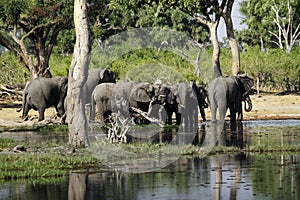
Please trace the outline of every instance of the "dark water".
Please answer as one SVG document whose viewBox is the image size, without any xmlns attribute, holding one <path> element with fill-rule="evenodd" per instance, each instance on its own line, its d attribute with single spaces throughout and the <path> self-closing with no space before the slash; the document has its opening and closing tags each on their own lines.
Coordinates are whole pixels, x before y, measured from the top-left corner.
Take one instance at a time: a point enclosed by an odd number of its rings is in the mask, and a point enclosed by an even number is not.
<svg viewBox="0 0 300 200">
<path fill-rule="evenodd" d="M 151 171 L 141 173 L 125 172 L 127 170 L 114 169 L 112 168 L 107 171 L 100 171 L 90 170 L 85 173 L 70 173 L 69 177 L 57 180 L 50 181 L 15 182 L 9 182 L 0 185 L 0 198 L 5 199 L 76 199 L 122 199 L 300 199 L 300 152 L 286 153 L 261 153 L 218 154 L 211 156 L 206 155 L 193 157 L 182 156 L 163 168 L 158 167 Z M 300 145 L 300 120 L 278 120 L 274 121 L 245 121 L 241 127 L 235 127 L 225 126 L 226 132 L 219 139 L 219 145 L 237 145 L 245 149 L 249 145 Z M 202 135 L 210 128 L 207 123 L 202 129 Z M 204 143 L 200 134 L 197 143 Z"/>
</svg>

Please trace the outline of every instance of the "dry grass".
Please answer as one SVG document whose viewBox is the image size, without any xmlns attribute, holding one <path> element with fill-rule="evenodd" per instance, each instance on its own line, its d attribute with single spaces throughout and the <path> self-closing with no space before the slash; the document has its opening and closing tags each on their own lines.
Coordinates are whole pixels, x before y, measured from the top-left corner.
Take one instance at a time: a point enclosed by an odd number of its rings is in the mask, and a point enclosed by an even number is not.
<svg viewBox="0 0 300 200">
<path fill-rule="evenodd" d="M 244 118 L 244 120 L 252 120 L 275 119 L 300 119 L 300 95 L 274 95 L 264 94 L 259 97 L 255 96 L 257 95 L 252 95 L 251 98 L 253 105 L 252 111 L 250 112 L 243 112 Z M 208 109 L 207 112 L 208 120 L 210 117 L 210 113 Z"/>
<path fill-rule="evenodd" d="M 257 95 L 252 95 L 251 98 L 253 103 L 253 107 L 252 111 L 248 113 L 244 111 L 244 119 L 247 120 L 273 119 L 300 119 L 300 95 L 281 95 L 283 96 L 275 95 L 264 94 L 260 97 L 255 96 Z M 17 112 L 18 108 L 0 108 L 0 119 L 19 122 L 22 121 L 21 118 L 22 112 Z M 54 116 L 56 112 L 54 108 L 46 109 L 46 117 Z M 31 116 L 38 115 L 37 111 L 31 110 L 29 114 Z M 206 109 L 208 120 L 210 119 L 210 113 L 209 109 Z M 20 102 L 13 102 L 16 103 L 22 103 Z"/>
</svg>

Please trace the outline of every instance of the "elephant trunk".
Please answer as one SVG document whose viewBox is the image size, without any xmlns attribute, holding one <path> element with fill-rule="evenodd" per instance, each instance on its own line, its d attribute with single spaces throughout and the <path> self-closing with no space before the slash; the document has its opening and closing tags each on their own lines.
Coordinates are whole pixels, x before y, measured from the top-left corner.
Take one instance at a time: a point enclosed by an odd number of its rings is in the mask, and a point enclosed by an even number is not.
<svg viewBox="0 0 300 200">
<path fill-rule="evenodd" d="M 250 96 L 247 96 L 244 101 L 245 103 L 244 108 L 246 112 L 250 112 L 252 109 L 252 102 L 250 98 Z M 248 103 L 248 108 L 247 106 Z"/>
</svg>

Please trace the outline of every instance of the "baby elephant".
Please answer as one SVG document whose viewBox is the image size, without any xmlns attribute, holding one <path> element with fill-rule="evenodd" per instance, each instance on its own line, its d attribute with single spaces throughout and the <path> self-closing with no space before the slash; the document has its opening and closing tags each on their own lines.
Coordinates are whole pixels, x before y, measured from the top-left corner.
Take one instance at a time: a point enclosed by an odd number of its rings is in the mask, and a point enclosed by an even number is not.
<svg viewBox="0 0 300 200">
<path fill-rule="evenodd" d="M 60 117 L 64 116 L 65 111 L 64 106 L 64 100 L 67 94 L 67 87 L 68 81 L 67 77 L 61 77 L 47 78 L 39 77 L 27 83 L 24 89 L 23 94 L 23 108 L 22 106 L 23 111 L 22 118 L 27 121 L 28 116 L 28 112 L 32 109 L 39 111 L 39 121 L 44 120 L 44 115 L 45 109 L 54 106 Z M 62 119 L 63 124 L 65 119 Z"/>
<path fill-rule="evenodd" d="M 116 84 L 114 83 L 102 83 L 98 85 L 97 85 L 93 91 L 91 98 L 91 104 L 90 121 L 95 121 L 95 114 L 96 110 L 95 105 L 96 104 L 98 110 L 99 116 L 99 118 L 101 122 L 106 122 L 104 121 L 109 120 L 109 118 L 112 112 L 112 108 L 111 101 L 113 92 Z"/>
</svg>

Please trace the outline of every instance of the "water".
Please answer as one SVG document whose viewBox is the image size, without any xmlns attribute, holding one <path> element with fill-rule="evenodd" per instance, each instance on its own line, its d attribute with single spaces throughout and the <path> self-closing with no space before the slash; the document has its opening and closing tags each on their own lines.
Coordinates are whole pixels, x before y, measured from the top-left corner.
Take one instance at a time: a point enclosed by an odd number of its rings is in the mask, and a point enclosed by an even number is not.
<svg viewBox="0 0 300 200">
<path fill-rule="evenodd" d="M 85 173 L 70 173 L 69 177 L 65 178 L 47 181 L 15 182 L 9 182 L 0 185 L 0 198 L 5 199 L 72 199 L 76 196 L 79 199 L 300 199 L 300 152 L 286 153 L 282 153 L 278 152 L 274 153 L 244 153 L 243 152 L 236 154 L 218 154 L 211 156 L 201 156 L 191 157 L 183 156 L 163 168 L 156 168 L 156 170 L 144 173 L 127 173 L 121 170 L 112 169 L 105 171 L 101 171 L 89 170 Z M 226 133 L 221 136 L 222 145 L 237 145 L 245 149 L 249 145 L 300 145 L 300 120 L 277 120 L 275 121 L 245 121 L 242 126 L 233 128 L 228 126 Z M 210 128 L 205 126 L 204 131 Z"/>
</svg>

